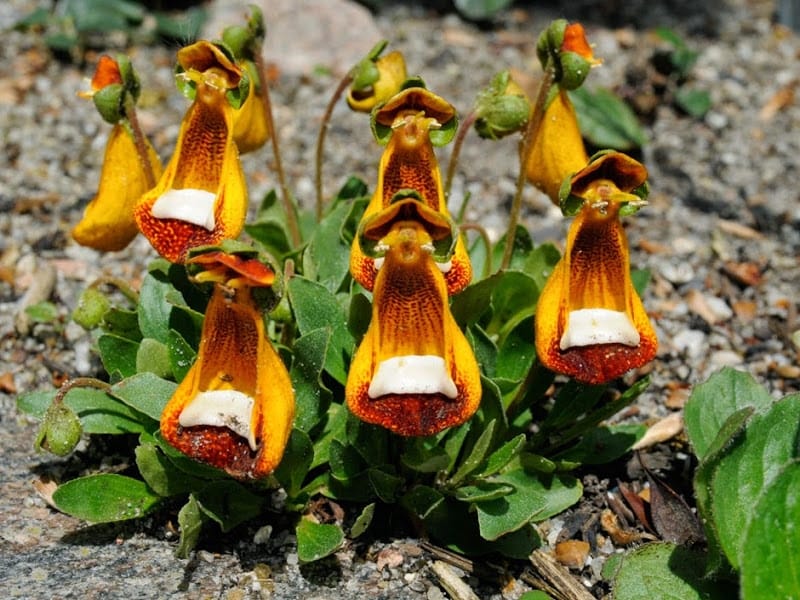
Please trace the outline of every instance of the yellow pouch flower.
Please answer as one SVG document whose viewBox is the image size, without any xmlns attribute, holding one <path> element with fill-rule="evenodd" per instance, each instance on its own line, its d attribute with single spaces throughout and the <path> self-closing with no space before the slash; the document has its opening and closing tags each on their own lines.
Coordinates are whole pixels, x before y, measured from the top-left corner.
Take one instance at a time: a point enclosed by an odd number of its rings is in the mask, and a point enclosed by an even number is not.
<svg viewBox="0 0 800 600">
<path fill-rule="evenodd" d="M 183 119 L 175 151 L 156 187 L 141 197 L 133 213 L 139 228 L 159 254 L 173 262 L 182 263 L 191 249 L 199 246 L 216 244 L 225 239 L 236 238 L 243 228 L 247 207 L 246 183 L 233 135 L 234 109 L 226 97 L 229 92 L 238 91 L 242 72 L 218 47 L 205 41 L 179 50 L 178 59 L 185 72 L 185 77 L 196 86 L 195 99 Z"/>
<path fill-rule="evenodd" d="M 186 455 L 224 470 L 238 479 L 258 479 L 269 475 L 280 463 L 291 429 L 294 413 L 294 393 L 287 370 L 266 334 L 262 313 L 253 296 L 253 286 L 270 286 L 275 275 L 256 260 L 245 261 L 219 252 L 197 257 L 209 269 L 201 280 L 226 280 L 215 284 L 205 315 L 197 360 L 173 394 L 161 415 L 160 430 L 166 441 Z"/>
<path fill-rule="evenodd" d="M 385 127 L 389 132 L 388 142 L 380 161 L 377 187 L 362 218 L 362 224 L 394 202 L 398 194 L 405 195 L 412 191 L 423 204 L 450 222 L 450 218 L 444 196 L 440 173 L 430 136 L 431 130 L 455 119 L 455 111 L 450 104 L 423 88 L 414 87 L 404 90 L 373 113 L 374 127 Z M 471 280 L 472 274 L 471 265 L 462 236 L 458 235 L 451 257 L 440 266 L 445 273 L 448 293 L 453 294 L 463 289 Z M 358 235 L 354 240 L 351 251 L 350 269 L 354 279 L 367 289 L 373 289 L 376 273 L 375 258 L 367 255 L 361 246 Z"/>
<path fill-rule="evenodd" d="M 565 252 L 543 289 L 537 304 L 535 323 L 535 343 L 539 359 L 547 368 L 590 384 L 606 383 L 631 369 L 641 367 L 654 358 L 657 350 L 657 338 L 641 301 L 631 282 L 628 244 L 619 214 L 642 204 L 640 195 L 634 194 L 645 185 L 647 174 L 643 166 L 620 153 L 608 153 L 596 160 L 572 178 L 571 198 L 584 200 L 569 230 Z"/>
<path fill-rule="evenodd" d="M 389 234 L 380 237 L 387 248 L 374 283 L 372 318 L 367 332 L 353 359 L 348 376 L 345 393 L 349 409 L 362 420 L 379 425 L 403 436 L 425 436 L 462 423 L 471 417 L 479 406 L 481 395 L 480 372 L 470 345 L 456 323 L 449 309 L 447 285 L 443 274 L 433 259 L 429 249 L 434 242 L 421 223 L 401 220 L 394 223 Z M 379 221 L 377 227 L 385 225 Z"/>
<path fill-rule="evenodd" d="M 72 236 L 79 244 L 103 251 L 116 251 L 124 249 L 139 232 L 134 217 L 134 208 L 138 199 L 150 188 L 138 156 L 136 146 L 132 135 L 123 122 L 118 122 L 113 128 L 106 146 L 103 165 L 97 194 L 87 206 L 82 219 L 72 230 Z M 152 171 L 156 177 L 160 176 L 162 168 L 160 160 L 152 146 L 146 140 L 146 145 Z"/>
</svg>

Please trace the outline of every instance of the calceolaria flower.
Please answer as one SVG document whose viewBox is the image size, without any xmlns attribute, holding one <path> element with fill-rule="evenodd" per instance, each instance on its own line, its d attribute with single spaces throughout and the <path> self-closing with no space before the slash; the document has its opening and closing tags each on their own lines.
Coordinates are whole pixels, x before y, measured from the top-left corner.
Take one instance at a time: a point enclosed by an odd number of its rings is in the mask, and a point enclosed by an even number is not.
<svg viewBox="0 0 800 600">
<path fill-rule="evenodd" d="M 455 119 L 453 106 L 422 88 L 409 88 L 373 112 L 373 130 L 389 137 L 381 160 L 378 186 L 364 214 L 351 251 L 351 272 L 356 280 L 374 293 L 370 326 L 350 365 L 345 393 L 349 409 L 362 420 L 380 425 L 403 436 L 427 436 L 468 420 L 477 409 L 481 395 L 480 372 L 471 348 L 450 312 L 448 296 L 463 289 L 471 280 L 471 266 L 459 230 L 447 213 L 430 131 Z"/>
<path fill-rule="evenodd" d="M 351 363 L 345 393 L 349 409 L 362 420 L 379 425 L 403 436 L 425 436 L 462 423 L 471 417 L 478 408 L 481 396 L 480 372 L 471 347 L 450 313 L 447 286 L 442 270 L 432 256 L 432 249 L 439 240 L 433 239 L 431 233 L 447 238 L 450 234 L 447 221 L 441 220 L 436 228 L 429 223 L 405 219 L 404 210 L 398 210 L 385 221 L 380 214 L 364 227 L 363 236 L 377 238 L 386 249 L 374 284 L 372 317 L 368 330 Z"/>
<path fill-rule="evenodd" d="M 554 87 L 536 136 L 533 141 L 526 165 L 526 174 L 529 181 L 538 189 L 546 194 L 554 204 L 559 204 L 559 189 L 566 178 L 586 166 L 589 158 L 584 145 L 575 110 L 565 90 Z"/>
<path fill-rule="evenodd" d="M 236 238 L 243 228 L 247 206 L 246 184 L 233 134 L 234 113 L 249 85 L 241 70 L 221 47 L 204 40 L 179 50 L 178 60 L 181 70 L 177 79 L 195 99 L 183 119 L 175 151 L 157 185 L 139 199 L 134 214 L 139 228 L 159 254 L 173 262 L 182 263 L 191 249 L 199 246 L 216 244 L 225 239 Z"/>
<path fill-rule="evenodd" d="M 455 110 L 449 103 L 421 87 L 410 87 L 394 97 L 373 112 L 372 119 L 376 137 L 387 144 L 380 161 L 377 187 L 362 218 L 363 223 L 390 206 L 398 197 L 407 196 L 410 191 L 421 203 L 446 221 L 450 219 L 443 191 L 440 173 L 431 137 L 446 127 L 446 136 L 439 138 L 439 144 L 453 137 L 449 134 L 455 130 Z M 445 261 L 436 263 L 445 276 L 448 292 L 453 295 L 468 285 L 472 276 L 471 265 L 462 236 L 456 236 L 454 250 Z M 351 249 L 350 269 L 354 278 L 367 289 L 372 289 L 380 260 L 367 254 L 360 244 L 360 237 L 356 236 Z"/>
<path fill-rule="evenodd" d="M 547 282 L 538 300 L 535 322 L 535 342 L 539 359 L 547 368 L 590 384 L 603 384 L 654 359 L 657 349 L 657 338 L 641 301 L 631 282 L 628 243 L 619 217 L 633 212 L 645 202 L 647 173 L 643 165 L 623 154 L 608 151 L 596 156 L 586 168 L 574 175 L 562 191 L 563 205 L 576 216 L 569 230 L 565 252 Z"/>
<path fill-rule="evenodd" d="M 372 48 L 365 58 L 356 65 L 351 72 L 352 80 L 348 89 L 346 98 L 348 106 L 354 111 L 363 112 L 369 112 L 377 105 L 386 101 L 401 90 L 402 84 L 406 81 L 407 75 L 404 57 L 400 51 L 393 51 L 383 56 L 381 54 L 387 45 L 387 41 L 382 41 Z"/>
<path fill-rule="evenodd" d="M 246 73 L 249 84 L 246 96 L 239 109 L 235 111 L 233 137 L 241 154 L 256 150 L 263 146 L 269 138 L 270 134 L 269 124 L 263 86 L 267 85 L 267 81 L 262 81 L 256 63 L 261 54 L 266 31 L 261 10 L 251 4 L 251 13 L 246 26 L 230 26 L 223 31 L 222 41 L 231 51 L 239 67 Z"/>
<path fill-rule="evenodd" d="M 160 423 L 161 435 L 173 446 L 190 457 L 224 470 L 238 479 L 258 479 L 269 475 L 280 463 L 291 429 L 294 413 L 294 394 L 287 370 L 271 343 L 265 331 L 262 306 L 255 292 L 270 289 L 275 280 L 274 272 L 257 259 L 219 251 L 212 251 L 191 257 L 189 266 L 199 265 L 204 269 L 195 277 L 198 282 L 212 282 L 213 290 L 205 315 L 197 359 L 163 410 Z"/>
<path fill-rule="evenodd" d="M 91 86 L 91 91 L 80 93 L 83 97 L 92 98 L 104 119 L 114 125 L 107 142 L 97 194 L 86 207 L 82 220 L 72 229 L 72 236 L 79 244 L 103 251 L 117 251 L 126 247 L 139 232 L 134 217 L 134 207 L 140 196 L 150 189 L 162 170 L 160 159 L 148 141 L 142 137 L 142 149 L 138 148 L 128 116 L 138 94 L 138 82 L 128 61 L 123 57 L 117 60 L 105 55 L 100 58 Z M 140 155 L 140 150 L 144 151 L 146 158 Z"/>
<path fill-rule="evenodd" d="M 593 56 L 592 50 L 586 38 L 583 26 L 579 23 L 568 24 L 566 20 L 555 20 L 540 36 L 537 45 L 537 53 L 543 68 L 552 74 L 553 85 L 546 99 L 545 111 L 532 143 L 525 167 L 528 180 L 549 197 L 553 203 L 559 204 L 559 189 L 566 178 L 584 167 L 588 160 L 574 107 L 567 93 L 581 86 L 592 67 L 599 65 L 601 61 Z"/>
</svg>

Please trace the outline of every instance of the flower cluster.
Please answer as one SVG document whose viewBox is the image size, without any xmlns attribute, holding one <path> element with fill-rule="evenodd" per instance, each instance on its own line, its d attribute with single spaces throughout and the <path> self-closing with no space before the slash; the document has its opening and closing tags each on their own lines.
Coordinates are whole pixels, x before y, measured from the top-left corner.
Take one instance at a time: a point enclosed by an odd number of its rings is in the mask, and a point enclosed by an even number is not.
<svg viewBox="0 0 800 600">
<path fill-rule="evenodd" d="M 278 467 L 291 432 L 295 413 L 295 391 L 287 368 L 271 342 L 266 315 L 280 299 L 282 264 L 239 240 L 248 210 L 248 193 L 239 154 L 259 149 L 271 136 L 272 123 L 261 54 L 264 26 L 256 12 L 246 27 L 228 28 L 219 42 L 201 41 L 178 50 L 176 81 L 191 103 L 183 119 L 174 153 L 164 170 L 134 118 L 139 83 L 126 59 L 101 58 L 90 95 L 113 127 L 98 192 L 73 234 L 77 242 L 103 250 L 121 250 L 140 230 L 162 257 L 182 268 L 208 296 L 196 360 L 167 403 L 159 421 L 162 438 L 186 455 L 224 470 L 238 479 L 263 479 Z M 482 367 L 451 309 L 451 298 L 473 282 L 473 270 L 464 236 L 450 215 L 434 148 L 452 140 L 459 126 L 455 108 L 416 79 L 407 79 L 404 57 L 398 51 L 381 56 L 385 43 L 378 44 L 347 76 L 346 101 L 353 110 L 369 113 L 373 135 L 383 146 L 376 185 L 352 239 L 349 259 L 350 283 L 372 293 L 371 318 L 349 364 L 344 387 L 344 401 L 352 415 L 402 436 L 430 436 L 468 421 L 478 409 L 483 395 Z M 534 105 L 504 71 L 477 102 L 473 121 L 482 137 L 498 139 L 522 130 L 521 173 L 573 217 L 563 256 L 542 291 L 535 315 L 535 346 L 539 362 L 553 371 L 590 384 L 604 384 L 653 359 L 657 346 L 654 330 L 631 283 L 628 245 L 619 217 L 635 212 L 645 202 L 647 172 L 641 164 L 615 151 L 588 157 L 568 91 L 579 87 L 596 61 L 580 25 L 557 21 L 541 36 L 537 49 L 546 75 Z M 291 275 L 304 246 L 296 239 L 286 271 Z"/>
</svg>

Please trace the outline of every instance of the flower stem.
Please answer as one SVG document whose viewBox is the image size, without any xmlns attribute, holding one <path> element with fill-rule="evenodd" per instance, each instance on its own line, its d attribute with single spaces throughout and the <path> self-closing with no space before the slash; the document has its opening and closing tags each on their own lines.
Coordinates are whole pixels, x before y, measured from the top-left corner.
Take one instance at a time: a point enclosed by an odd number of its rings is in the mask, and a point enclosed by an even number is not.
<svg viewBox="0 0 800 600">
<path fill-rule="evenodd" d="M 322 217 L 323 207 L 324 202 L 323 189 L 322 172 L 323 168 L 324 144 L 334 108 L 341 96 L 353 80 L 352 73 L 348 73 L 339 83 L 336 89 L 330 99 L 323 115 L 316 144 L 315 165 L 316 207 L 316 219 L 319 223 Z"/>
<path fill-rule="evenodd" d="M 262 86 L 262 101 L 264 105 L 268 129 L 270 131 L 276 172 L 278 177 L 282 200 L 284 205 L 290 237 L 294 247 L 300 246 L 302 240 L 295 208 L 286 181 L 285 172 L 283 168 L 277 134 L 274 124 L 265 65 L 261 53 L 256 53 L 255 63 Z"/>
<path fill-rule="evenodd" d="M 156 185 L 156 181 L 146 140 L 139 123 L 134 101 L 131 95 L 126 93 L 124 112 L 133 135 L 136 152 L 147 182 L 148 189 L 152 189 Z"/>
<path fill-rule="evenodd" d="M 444 191 L 445 198 L 448 199 L 450 192 L 455 170 L 465 138 L 475 121 L 477 117 L 477 112 L 473 109 L 463 121 L 460 126 L 455 139 L 453 148 L 448 165 L 445 182 Z"/>
<path fill-rule="evenodd" d="M 101 276 L 91 283 L 88 287 L 97 288 L 105 284 L 111 285 L 115 287 L 134 305 L 138 304 L 139 296 L 138 292 L 131 287 L 126 281 L 121 278 L 112 276 Z"/>
<path fill-rule="evenodd" d="M 510 214 L 503 257 L 499 270 L 507 269 L 510 264 L 513 252 L 515 237 L 521 209 L 523 192 L 527 176 L 526 171 L 527 162 L 537 137 L 543 121 L 548 96 L 554 82 L 555 72 L 552 59 L 549 59 L 546 64 L 535 102 L 522 142 L 522 148 L 520 154 L 520 167 Z"/>
<path fill-rule="evenodd" d="M 93 388 L 102 390 L 108 392 L 111 390 L 111 385 L 108 383 L 95 378 L 87 377 L 77 377 L 68 380 L 59 388 L 52 402 L 53 405 L 61 404 L 68 393 L 75 388 Z"/>
</svg>

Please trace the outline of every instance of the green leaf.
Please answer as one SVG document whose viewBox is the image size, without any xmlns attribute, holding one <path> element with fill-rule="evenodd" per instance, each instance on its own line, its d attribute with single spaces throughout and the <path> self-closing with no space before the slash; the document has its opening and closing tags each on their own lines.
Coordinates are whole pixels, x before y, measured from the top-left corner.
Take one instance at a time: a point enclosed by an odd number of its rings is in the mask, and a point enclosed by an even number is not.
<svg viewBox="0 0 800 600">
<path fill-rule="evenodd" d="M 529 275 L 520 271 L 506 271 L 492 292 L 492 307 L 493 311 L 491 319 L 485 328 L 490 335 L 497 334 L 499 338 L 498 346 L 502 347 L 505 336 L 524 320 L 530 317 L 534 314 L 539 291 L 537 284 Z"/>
<path fill-rule="evenodd" d="M 451 311 L 456 321 L 462 326 L 472 325 L 491 307 L 491 296 L 494 289 L 503 278 L 505 273 L 495 273 L 489 277 L 469 286 L 453 298 L 451 305 Z"/>
<path fill-rule="evenodd" d="M 375 503 L 370 503 L 364 507 L 362 511 L 355 520 L 350 530 L 350 538 L 354 539 L 360 536 L 367 530 L 373 519 L 376 505 Z"/>
<path fill-rule="evenodd" d="M 296 415 L 293 427 L 308 432 L 318 425 L 326 415 L 331 402 L 332 394 L 324 385 L 321 379 L 322 371 L 332 332 L 330 328 L 322 328 L 310 332 L 295 340 L 293 348 L 293 359 L 290 373 L 290 377 L 295 391 Z"/>
<path fill-rule="evenodd" d="M 524 434 L 520 434 L 505 443 L 490 455 L 484 467 L 474 474 L 474 477 L 479 478 L 488 477 L 497 473 L 509 464 L 520 452 L 524 446 L 526 438 Z"/>
<path fill-rule="evenodd" d="M 450 486 L 457 486 L 481 466 L 487 454 L 490 450 L 495 430 L 496 424 L 496 420 L 491 420 L 481 434 L 471 449 L 468 456 L 462 462 L 455 473 L 448 482 Z"/>
<path fill-rule="evenodd" d="M 383 502 L 387 504 L 395 503 L 398 492 L 401 488 L 404 482 L 402 478 L 375 467 L 371 467 L 367 471 L 368 480 L 377 497 Z"/>
<path fill-rule="evenodd" d="M 176 552 L 177 558 L 187 558 L 198 542 L 202 528 L 207 518 L 201 509 L 194 495 L 190 495 L 188 501 L 180 510 L 178 514 L 178 523 L 180 531 L 180 538 Z"/>
<path fill-rule="evenodd" d="M 505 483 L 513 486 L 515 491 L 501 498 L 474 504 L 477 510 L 480 535 L 487 540 L 494 540 L 505 534 L 516 530 L 532 520 L 543 520 L 564 510 L 579 500 L 582 494 L 582 487 L 575 478 L 565 475 L 551 476 L 530 474 L 522 469 L 516 469 L 495 477 L 491 481 L 498 483 Z"/>
<path fill-rule="evenodd" d="M 140 443 L 135 450 L 136 464 L 143 479 L 154 492 L 161 496 L 172 496 L 186 493 L 199 489 L 208 482 L 189 475 L 175 466 L 160 449 L 155 443 Z"/>
<path fill-rule="evenodd" d="M 335 296 L 320 284 L 301 277 L 294 277 L 289 281 L 288 288 L 289 296 L 300 333 L 304 335 L 319 329 L 327 329 L 331 331 L 331 337 L 326 353 L 325 368 L 331 376 L 344 386 L 346 381 L 349 358 L 353 353 L 354 340 L 348 329 L 344 310 Z"/>
<path fill-rule="evenodd" d="M 623 151 L 630 150 L 644 146 L 647 141 L 645 133 L 632 109 L 610 90 L 598 88 L 591 92 L 584 87 L 568 92 L 576 110 L 581 131 L 584 136 L 595 146 L 599 148 L 608 148 Z"/>
<path fill-rule="evenodd" d="M 47 301 L 42 301 L 26 307 L 25 312 L 34 322 L 41 323 L 56 323 L 59 319 L 59 309 L 54 303 Z"/>
<path fill-rule="evenodd" d="M 112 307 L 105 313 L 102 328 L 104 332 L 114 335 L 118 337 L 134 341 L 140 341 L 142 338 L 138 323 L 138 314 L 136 311 L 128 310 Z"/>
<path fill-rule="evenodd" d="M 684 87 L 680 87 L 675 94 L 675 103 L 690 116 L 699 119 L 703 117 L 710 109 L 712 105 L 711 97 L 709 92 L 705 90 L 700 90 Z"/>
<path fill-rule="evenodd" d="M 750 374 L 727 367 L 714 374 L 705 382 L 695 386 L 684 409 L 685 428 L 697 456 L 701 460 L 705 457 L 711 444 L 717 435 L 723 423 L 734 413 L 745 407 L 754 407 L 758 413 L 763 413 L 770 409 L 774 400 L 766 390 L 758 384 Z"/>
<path fill-rule="evenodd" d="M 58 509 L 72 516 L 94 523 L 112 522 L 138 518 L 146 515 L 158 505 L 161 497 L 150 489 L 143 481 L 116 474 L 103 473 L 74 479 L 59 486 L 53 494 L 53 501 Z"/>
<path fill-rule="evenodd" d="M 616 425 L 602 426 L 591 430 L 581 438 L 580 442 L 569 449 L 554 456 L 555 460 L 597 465 L 609 463 L 626 454 L 631 448 L 646 432 L 646 426 L 637 424 Z"/>
<path fill-rule="evenodd" d="M 476 21 L 484 20 L 488 19 L 498 12 L 510 6 L 513 0 L 454 0 L 454 4 L 457 10 L 466 18 Z"/>
<path fill-rule="evenodd" d="M 467 502 L 483 502 L 500 498 L 508 495 L 516 489 L 510 484 L 486 481 L 479 481 L 474 484 L 460 487 L 455 491 L 454 497 L 459 500 Z"/>
<path fill-rule="evenodd" d="M 170 353 L 167 345 L 159 341 L 146 337 L 140 343 L 137 351 L 135 365 L 136 373 L 150 372 L 162 378 L 166 378 L 172 375 L 170 367 Z"/>
<path fill-rule="evenodd" d="M 176 381 L 182 381 L 194 363 L 198 352 L 189 344 L 181 334 L 174 330 L 170 330 L 166 345 L 168 350 L 170 370 Z"/>
<path fill-rule="evenodd" d="M 519 600 L 552 600 L 552 597 L 546 593 L 540 590 L 534 590 L 532 591 L 528 591 L 524 593 L 520 596 Z"/>
<path fill-rule="evenodd" d="M 443 494 L 437 490 L 429 486 L 420 484 L 413 487 L 401 498 L 401 505 L 412 514 L 421 519 L 426 519 L 429 515 L 437 506 L 443 502 L 444 498 Z"/>
<path fill-rule="evenodd" d="M 210 483 L 196 494 L 197 500 L 203 513 L 219 524 L 223 532 L 229 531 L 241 523 L 258 516 L 265 501 L 264 497 L 254 494 L 238 482 L 230 480 L 218 480 Z"/>
<path fill-rule="evenodd" d="M 291 433 L 285 449 L 283 457 L 274 474 L 276 478 L 284 488 L 289 498 L 295 498 L 300 491 L 303 482 L 309 470 L 314 458 L 314 450 L 312 442 L 308 435 L 301 430 L 294 428 Z"/>
<path fill-rule="evenodd" d="M 149 421 L 145 415 L 131 408 L 99 389 L 76 387 L 69 391 L 63 401 L 79 416 L 84 433 L 93 434 L 113 434 L 140 433 L 156 426 L 156 423 Z M 18 400 L 19 409 L 41 419 L 55 397 L 56 390 L 21 395 Z"/>
<path fill-rule="evenodd" d="M 559 250 L 552 243 L 545 243 L 534 248 L 527 257 L 522 270 L 532 278 L 536 284 L 539 291 L 543 289 L 547 281 L 561 257 Z M 538 294 L 536 299 L 538 301 Z"/>
<path fill-rule="evenodd" d="M 314 562 L 332 554 L 340 548 L 344 540 L 344 533 L 339 525 L 315 523 L 307 519 L 301 519 L 296 528 L 298 558 L 305 563 Z"/>
<path fill-rule="evenodd" d="M 352 210 L 351 203 L 342 201 L 335 204 L 330 212 L 319 222 L 307 247 L 303 254 L 303 272 L 306 277 L 315 279 L 324 286 L 332 293 L 339 291 L 349 271 L 350 245 L 343 239 L 341 232 Z"/>
<path fill-rule="evenodd" d="M 800 537 L 796 528 L 800 522 L 800 464 L 795 460 L 787 465 L 764 491 L 754 507 L 754 515 L 747 532 L 741 564 L 742 596 L 745 600 L 767 598 L 800 598 L 800 571 L 797 560 L 800 555 Z"/>
<path fill-rule="evenodd" d="M 139 343 L 128 339 L 109 334 L 104 334 L 98 337 L 97 342 L 101 360 L 107 373 L 123 378 L 136 374 L 136 366 Z"/>
<path fill-rule="evenodd" d="M 281 260 L 293 251 L 286 228 L 286 215 L 275 191 L 271 189 L 264 198 L 253 222 L 245 225 L 245 231 L 269 253 Z"/>
<path fill-rule="evenodd" d="M 166 404 L 174 393 L 177 387 L 176 383 L 163 379 L 151 373 L 144 372 L 125 379 L 112 386 L 111 392 L 113 396 L 120 399 L 126 404 L 156 421 L 160 420 L 161 414 Z"/>
<path fill-rule="evenodd" d="M 517 225 L 514 241 L 514 246 L 510 263 L 507 270 L 516 270 L 520 271 L 524 270 L 524 266 L 534 249 L 533 241 L 528 230 L 521 225 Z M 492 264 L 496 267 L 501 266 L 507 240 L 504 234 L 497 242 L 493 249 L 493 259 Z"/>
<path fill-rule="evenodd" d="M 174 18 L 167 14 L 159 12 L 154 13 L 156 24 L 156 31 L 163 39 L 179 41 L 183 45 L 187 45 L 195 41 L 199 36 L 203 25 L 207 18 L 207 11 L 200 7 L 196 6 L 192 6 L 181 12 L 180 18 Z"/>
<path fill-rule="evenodd" d="M 743 434 L 720 462 L 713 476 L 711 500 L 712 515 L 718 531 L 720 544 L 732 566 L 738 569 L 746 549 L 744 543 L 747 526 L 754 514 L 753 509 L 758 498 L 790 460 L 798 454 L 797 442 L 800 431 L 800 394 L 795 394 L 775 403 L 767 414 L 755 414 Z"/>
<path fill-rule="evenodd" d="M 400 459 L 405 466 L 414 471 L 421 473 L 433 473 L 447 469 L 450 459 L 445 449 L 440 446 L 435 438 L 428 437 L 426 438 L 411 438 L 407 441 L 405 450 L 401 455 Z"/>
<path fill-rule="evenodd" d="M 614 584 L 614 600 L 629 600 L 645 598 L 664 600 L 727 600 L 738 596 L 735 590 L 723 583 L 704 579 L 704 555 L 697 551 L 669 543 L 651 543 L 643 546 L 627 554 L 618 570 Z"/>
<path fill-rule="evenodd" d="M 518 323 L 512 330 L 508 332 L 498 350 L 496 361 L 496 367 L 495 378 L 503 378 L 517 382 L 521 380 L 529 372 L 536 354 L 533 333 L 534 328 L 533 317 L 528 317 Z"/>
</svg>

